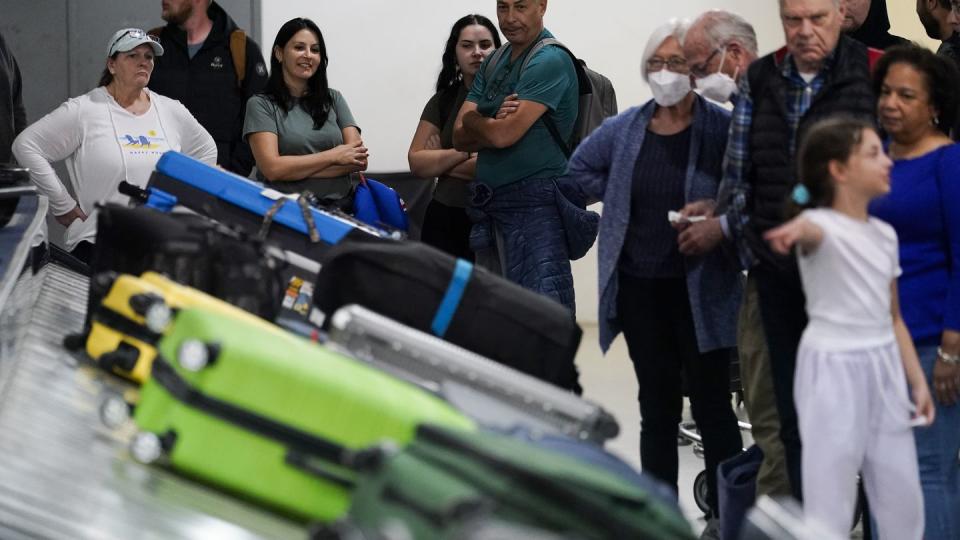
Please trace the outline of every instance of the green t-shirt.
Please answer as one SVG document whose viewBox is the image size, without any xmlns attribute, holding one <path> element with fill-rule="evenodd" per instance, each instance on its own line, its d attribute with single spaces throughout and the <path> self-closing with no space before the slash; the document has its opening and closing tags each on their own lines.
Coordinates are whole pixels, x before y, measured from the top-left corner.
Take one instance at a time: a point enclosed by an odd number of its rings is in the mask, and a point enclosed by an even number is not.
<svg viewBox="0 0 960 540">
<path fill-rule="evenodd" d="M 440 130 L 440 141 L 442 149 L 453 149 L 453 135 L 455 120 L 467 94 L 467 90 L 461 83 L 449 104 L 447 110 L 441 110 L 442 93 L 435 94 L 426 105 L 420 119 L 434 125 Z M 434 194 L 434 199 L 447 206 L 465 208 L 469 197 L 469 182 L 463 179 L 441 176 L 437 180 L 437 184 Z"/>
<path fill-rule="evenodd" d="M 342 130 L 347 127 L 358 127 L 345 100 L 337 90 L 329 89 L 333 104 L 325 123 L 318 129 L 313 128 L 313 119 L 307 111 L 296 103 L 287 114 L 269 97 L 261 94 L 255 95 L 248 100 L 243 129 L 244 138 L 254 132 L 272 132 L 278 136 L 278 148 L 280 156 L 305 155 L 326 151 L 344 143 Z M 347 176 L 332 178 L 310 178 L 298 181 L 269 182 L 258 170 L 258 179 L 276 190 L 287 193 L 298 193 L 309 190 L 321 198 L 334 199 L 349 195 L 351 186 L 351 179 Z"/>
<path fill-rule="evenodd" d="M 509 50 L 503 55 L 488 80 L 485 76 L 487 60 L 477 73 L 473 86 L 466 99 L 477 104 L 479 113 L 486 117 L 494 117 L 506 95 L 517 93 L 520 99 L 539 103 L 547 107 L 561 134 L 568 140 L 572 135 L 578 113 L 579 90 L 576 70 L 568 54 L 558 47 L 548 46 L 543 48 L 532 57 L 522 73 L 518 73 L 526 53 L 511 62 Z M 538 178 L 545 179 L 557 177 L 565 172 L 567 159 L 543 122 L 537 120 L 515 145 L 502 149 L 486 148 L 479 151 L 476 178 L 494 188 L 528 179 Z M 553 37 L 549 31 L 544 30 L 538 39 Z"/>
</svg>

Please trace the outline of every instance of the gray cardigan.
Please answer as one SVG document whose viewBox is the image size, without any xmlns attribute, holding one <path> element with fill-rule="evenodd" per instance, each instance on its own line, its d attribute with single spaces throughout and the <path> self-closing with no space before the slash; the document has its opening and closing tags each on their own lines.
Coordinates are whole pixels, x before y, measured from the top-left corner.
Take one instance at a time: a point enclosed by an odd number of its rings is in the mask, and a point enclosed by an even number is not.
<svg viewBox="0 0 960 540">
<path fill-rule="evenodd" d="M 606 121 L 592 134 L 580 144 L 569 162 L 568 176 L 587 199 L 604 202 L 599 235 L 599 306 L 600 344 L 605 353 L 622 328 L 617 320 L 618 263 L 630 217 L 630 202 L 634 168 L 656 105 L 652 100 L 642 106 L 632 108 Z M 684 258 L 687 284 L 699 350 L 703 352 L 735 345 L 737 316 L 742 294 L 742 280 L 738 264 L 720 247 L 705 256 Z M 722 163 L 726 145 L 730 116 L 728 112 L 698 96 L 694 106 L 694 116 L 685 186 L 685 201 L 690 202 L 703 199 L 715 199 L 722 174 Z"/>
</svg>

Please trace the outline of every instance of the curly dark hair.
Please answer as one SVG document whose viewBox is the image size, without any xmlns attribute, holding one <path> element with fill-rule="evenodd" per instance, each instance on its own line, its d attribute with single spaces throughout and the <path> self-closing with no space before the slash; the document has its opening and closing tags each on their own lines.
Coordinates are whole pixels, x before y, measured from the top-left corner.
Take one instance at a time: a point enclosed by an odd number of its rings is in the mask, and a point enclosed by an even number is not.
<svg viewBox="0 0 960 540">
<path fill-rule="evenodd" d="M 907 64 L 922 74 L 931 103 L 938 113 L 937 129 L 948 135 L 958 118 L 958 108 L 960 104 L 956 93 L 960 87 L 960 73 L 952 62 L 924 48 L 914 45 L 899 45 L 888 49 L 875 66 L 873 81 L 874 93 L 879 96 L 886 77 L 891 67 L 896 64 Z"/>
<path fill-rule="evenodd" d="M 320 129 L 324 124 L 333 105 L 333 100 L 330 94 L 327 76 L 328 57 L 323 36 L 319 28 L 312 20 L 304 18 L 294 18 L 287 22 L 279 29 L 270 53 L 270 75 L 263 93 L 278 105 L 287 114 L 294 105 L 295 101 L 283 78 L 283 68 L 275 53 L 277 48 L 282 50 L 295 34 L 305 29 L 315 34 L 319 44 L 320 64 L 314 75 L 308 80 L 306 93 L 299 100 L 300 106 L 309 113 L 314 122 L 313 129 Z"/>
</svg>

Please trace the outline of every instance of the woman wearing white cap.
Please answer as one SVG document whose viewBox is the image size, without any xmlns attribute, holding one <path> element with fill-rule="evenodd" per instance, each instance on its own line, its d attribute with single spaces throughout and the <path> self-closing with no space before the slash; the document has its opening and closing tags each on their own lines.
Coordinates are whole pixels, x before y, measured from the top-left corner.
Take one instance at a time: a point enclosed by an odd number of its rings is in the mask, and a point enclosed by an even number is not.
<svg viewBox="0 0 960 540">
<path fill-rule="evenodd" d="M 88 262 L 96 236 L 95 204 L 104 201 L 126 203 L 127 197 L 118 193 L 117 187 L 122 180 L 142 186 L 146 184 L 160 156 L 168 150 L 180 151 L 212 165 L 216 164 L 217 150 L 214 140 L 181 103 L 151 92 L 147 88 L 154 65 L 154 57 L 164 54 L 161 45 L 141 29 L 130 28 L 117 31 L 108 43 L 106 66 L 98 87 L 83 95 L 69 100 L 22 132 L 14 142 L 13 151 L 19 163 L 31 170 L 31 179 L 49 199 L 51 211 L 58 221 L 66 227 L 65 246 L 78 258 Z M 75 198 L 71 196 L 50 164 L 65 159 Z"/>
</svg>

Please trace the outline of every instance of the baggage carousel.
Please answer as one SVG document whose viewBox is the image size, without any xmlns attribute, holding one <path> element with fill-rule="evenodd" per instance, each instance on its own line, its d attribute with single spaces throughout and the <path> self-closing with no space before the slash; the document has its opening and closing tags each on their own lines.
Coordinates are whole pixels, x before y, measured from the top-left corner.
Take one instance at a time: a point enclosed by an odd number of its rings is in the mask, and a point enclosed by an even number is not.
<svg viewBox="0 0 960 540">
<path fill-rule="evenodd" d="M 108 396 L 135 392 L 135 388 L 96 369 L 66 351 L 61 344 L 65 336 L 81 330 L 86 303 L 87 277 L 53 262 L 34 273 L 30 265 L 29 241 L 42 224 L 47 205 L 43 197 L 22 197 L 15 216 L 7 226 L 0 229 L 0 469 L 0 539 L 155 539 L 196 538 L 200 539 L 305 538 L 306 526 L 159 467 L 148 467 L 134 461 L 127 450 L 134 431 L 132 423 L 109 429 L 100 419 L 100 403 Z"/>
</svg>

